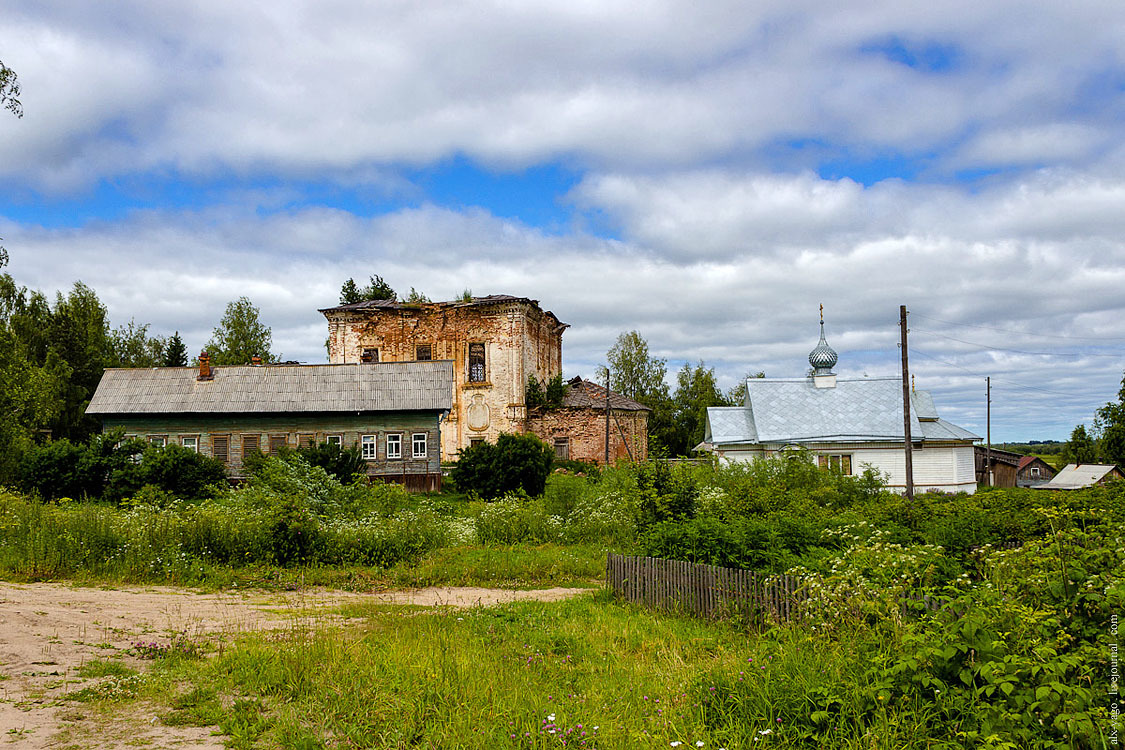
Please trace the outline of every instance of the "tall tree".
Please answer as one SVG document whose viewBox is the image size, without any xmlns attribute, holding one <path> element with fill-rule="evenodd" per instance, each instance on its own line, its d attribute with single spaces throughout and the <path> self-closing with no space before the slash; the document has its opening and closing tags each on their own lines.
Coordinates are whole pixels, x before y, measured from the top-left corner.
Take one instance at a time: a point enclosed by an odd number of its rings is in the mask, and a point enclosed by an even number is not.
<svg viewBox="0 0 1125 750">
<path fill-rule="evenodd" d="M 398 298 L 395 291 L 380 275 L 372 275 L 368 285 L 362 288 L 358 287 L 353 278 L 349 278 L 341 287 L 340 304 L 350 304 L 363 301 L 374 300 L 394 300 Z"/>
<path fill-rule="evenodd" d="M 128 324 L 112 329 L 110 336 L 110 353 L 108 366 L 117 367 L 157 367 L 163 364 L 168 340 L 163 337 L 152 337 L 148 335 L 149 324 L 138 325 L 132 318 Z"/>
<path fill-rule="evenodd" d="M 667 360 L 650 355 L 647 341 L 636 330 L 619 335 L 614 345 L 607 354 L 610 372 L 610 388 L 652 409 L 648 422 L 649 454 L 653 456 L 668 455 L 672 445 L 676 443 L 673 415 L 673 405 L 665 381 Z"/>
<path fill-rule="evenodd" d="M 110 335 L 106 309 L 92 288 L 79 281 L 65 297 L 59 292 L 50 317 L 48 345 L 71 370 L 61 411 L 53 426 L 55 436 L 83 440 L 97 430 L 98 421 L 84 416 L 85 407 L 97 387 L 105 367 L 109 364 L 111 354 Z"/>
<path fill-rule="evenodd" d="M 188 360 L 186 347 L 177 330 L 170 339 L 168 339 L 164 354 L 163 367 L 184 367 L 188 365 Z"/>
<path fill-rule="evenodd" d="M 645 403 L 644 399 L 667 393 L 667 387 L 664 381 L 666 374 L 666 360 L 650 356 L 648 342 L 635 330 L 619 335 L 615 343 L 607 354 L 610 370 L 611 389 L 641 403 Z"/>
<path fill-rule="evenodd" d="M 1095 421 L 1095 426 L 1100 434 L 1099 446 L 1102 459 L 1125 469 L 1125 376 L 1123 376 L 1122 383 L 1117 402 L 1109 402 L 1103 407 L 1098 410 Z"/>
<path fill-rule="evenodd" d="M 1096 463 L 1098 459 L 1097 446 L 1094 440 L 1089 434 L 1084 424 L 1079 424 L 1074 429 L 1062 453 L 1064 463 L 1072 463 L 1081 464 Z"/>
<path fill-rule="evenodd" d="M 0 60 L 0 106 L 8 110 L 18 118 L 22 118 L 23 114 L 22 105 L 18 97 L 22 91 L 16 73 Z"/>
<path fill-rule="evenodd" d="M 243 296 L 227 305 L 226 311 L 207 346 L 207 350 L 211 357 L 212 365 L 242 365 L 250 363 L 254 355 L 260 356 L 263 362 L 276 362 L 277 358 L 270 350 L 272 343 L 272 333 L 270 328 L 262 323 L 259 318 L 260 311 L 247 297 Z"/>
<path fill-rule="evenodd" d="M 677 455 L 686 455 L 703 440 L 705 431 L 706 413 L 709 407 L 729 405 L 729 403 L 717 385 L 713 368 L 707 368 L 701 360 L 695 367 L 685 363 L 677 374 L 677 387 L 672 396 L 674 427 L 673 435 L 674 443 L 668 446 L 670 452 Z"/>
</svg>

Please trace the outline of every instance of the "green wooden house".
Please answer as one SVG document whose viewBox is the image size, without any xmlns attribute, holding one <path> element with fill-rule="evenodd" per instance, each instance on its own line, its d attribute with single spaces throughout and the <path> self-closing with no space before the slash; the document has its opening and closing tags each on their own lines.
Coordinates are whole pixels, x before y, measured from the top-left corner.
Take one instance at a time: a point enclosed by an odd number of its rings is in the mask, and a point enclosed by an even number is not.
<svg viewBox="0 0 1125 750">
<path fill-rule="evenodd" d="M 243 478 L 243 457 L 257 450 L 271 455 L 285 446 L 294 447 L 323 442 L 360 447 L 370 477 L 406 485 L 411 490 L 432 491 L 440 488 L 440 425 L 450 409 L 453 390 L 453 364 L 448 361 L 432 361 L 307 365 L 290 364 L 212 367 L 204 353 L 197 368 L 106 369 L 86 412 L 101 419 L 103 429 L 122 427 L 127 434 L 161 445 L 175 443 L 223 461 L 232 480 Z"/>
</svg>

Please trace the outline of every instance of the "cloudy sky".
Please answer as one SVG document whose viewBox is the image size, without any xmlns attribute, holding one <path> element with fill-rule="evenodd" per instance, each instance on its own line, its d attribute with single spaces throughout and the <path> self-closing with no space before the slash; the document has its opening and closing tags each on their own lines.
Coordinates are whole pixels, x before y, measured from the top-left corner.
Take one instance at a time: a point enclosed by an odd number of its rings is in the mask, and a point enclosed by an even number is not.
<svg viewBox="0 0 1125 750">
<path fill-rule="evenodd" d="M 192 351 L 202 347 L 228 302 L 244 294 L 260 307 L 284 358 L 323 362 L 326 325 L 317 308 L 335 304 L 342 281 L 378 273 L 404 294 L 413 286 L 438 301 L 470 290 L 533 297 L 572 326 L 563 338 L 566 373 L 590 375 L 620 331 L 638 330 L 673 372 L 686 362 L 706 361 L 727 388 L 749 370 L 780 378 L 803 376 L 823 302 L 829 342 L 840 352 L 840 375 L 895 375 L 900 303 L 911 311 L 911 361 L 917 387 L 931 389 L 944 417 L 984 435 L 986 375 L 993 378 L 993 440 L 1063 439 L 1119 389 L 1125 364 L 1125 13 L 1120 0 L 948 0 L 942 3 L 860 0 L 465 2 L 418 0 L 231 3 L 227 1 L 64 3 L 6 0 L 0 59 L 19 74 L 25 117 L 0 112 L 0 229 L 16 281 L 52 293 L 80 279 L 95 288 L 117 325 L 134 318 L 163 335 L 179 329 Z"/>
</svg>

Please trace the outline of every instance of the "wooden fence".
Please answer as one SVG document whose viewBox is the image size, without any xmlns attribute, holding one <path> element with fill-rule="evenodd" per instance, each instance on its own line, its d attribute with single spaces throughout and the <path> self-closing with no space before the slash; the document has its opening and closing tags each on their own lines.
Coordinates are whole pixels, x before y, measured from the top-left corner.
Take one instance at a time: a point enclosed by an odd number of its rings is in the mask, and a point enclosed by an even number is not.
<svg viewBox="0 0 1125 750">
<path fill-rule="evenodd" d="M 786 621 L 800 617 L 808 597 L 799 577 L 784 575 L 763 575 L 752 571 L 657 558 L 628 556 L 609 553 L 607 559 L 607 586 L 620 598 L 654 608 L 685 611 L 709 617 L 732 612 L 754 612 L 769 613 L 775 621 Z"/>
<path fill-rule="evenodd" d="M 607 586 L 619 598 L 653 608 L 688 612 L 708 617 L 739 612 L 767 614 L 776 622 L 786 622 L 798 619 L 806 613 L 809 595 L 802 579 L 787 575 L 768 575 L 745 570 L 650 557 L 626 556 L 609 552 L 607 559 Z M 931 611 L 947 610 L 950 604 L 946 599 L 926 594 L 902 594 L 900 609 L 903 614 L 919 607 Z M 959 610 L 950 610 L 959 616 L 964 613 Z"/>
</svg>

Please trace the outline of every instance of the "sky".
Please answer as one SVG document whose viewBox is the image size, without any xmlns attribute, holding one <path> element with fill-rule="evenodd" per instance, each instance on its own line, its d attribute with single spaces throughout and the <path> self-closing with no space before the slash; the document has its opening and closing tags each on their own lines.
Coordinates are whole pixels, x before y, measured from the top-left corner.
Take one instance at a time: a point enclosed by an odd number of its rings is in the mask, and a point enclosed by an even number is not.
<svg viewBox="0 0 1125 750">
<path fill-rule="evenodd" d="M 1125 6 L 1118 0 L 978 0 L 920 4 L 889 0 L 454 2 L 418 0 L 231 3 L 226 0 L 57 3 L 5 0 L 0 59 L 19 75 L 24 118 L 0 110 L 0 232 L 16 282 L 52 294 L 80 280 L 95 288 L 115 326 L 135 320 L 161 336 L 178 330 L 193 353 L 204 346 L 229 301 L 247 295 L 273 330 L 274 351 L 286 359 L 323 363 L 326 321 L 316 310 L 336 304 L 342 282 L 379 274 L 404 296 L 412 287 L 438 301 L 462 293 L 530 296 L 571 326 L 563 336 L 565 374 L 591 377 L 620 333 L 636 329 L 668 366 L 670 386 L 683 364 L 705 362 L 725 389 L 749 372 L 802 378 L 818 337 L 819 304 L 842 378 L 899 374 L 899 305 L 910 310 L 909 357 L 916 387 L 932 391 L 941 416 L 985 436 L 987 376 L 992 378 L 992 440 L 1064 439 L 1120 389 L 1125 363 Z"/>
</svg>

